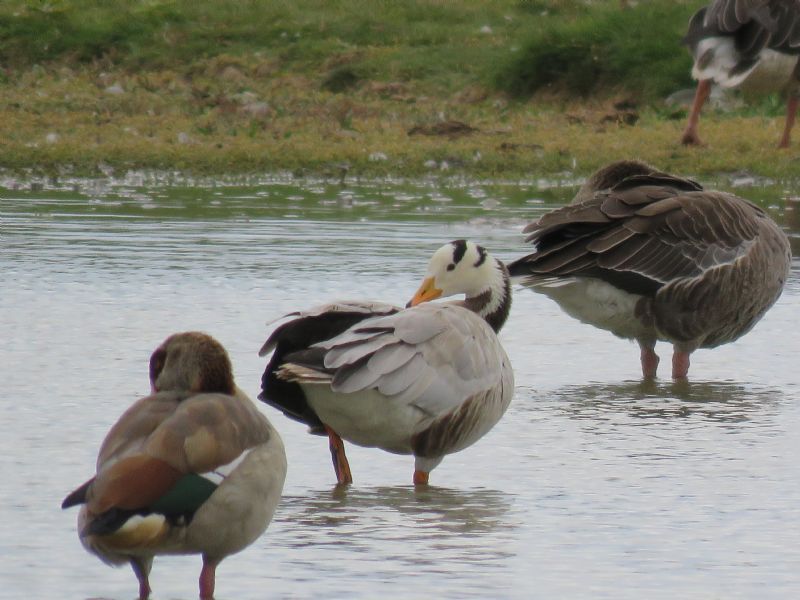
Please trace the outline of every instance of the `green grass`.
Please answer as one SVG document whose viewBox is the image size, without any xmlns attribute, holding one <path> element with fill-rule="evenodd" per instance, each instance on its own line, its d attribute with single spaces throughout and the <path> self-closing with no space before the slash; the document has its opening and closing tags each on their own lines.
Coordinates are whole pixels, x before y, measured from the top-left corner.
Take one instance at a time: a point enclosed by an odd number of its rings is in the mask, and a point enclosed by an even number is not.
<svg viewBox="0 0 800 600">
<path fill-rule="evenodd" d="M 129 69 L 178 68 L 221 55 L 240 56 L 258 54 L 274 59 L 282 70 L 305 74 L 348 67 L 362 79 L 414 81 L 431 89 L 453 90 L 470 82 L 485 83 L 517 95 L 529 94 L 544 86 L 563 82 L 565 91 L 583 93 L 601 88 L 627 86 L 643 91 L 649 99 L 687 80 L 688 55 L 676 51 L 676 44 L 697 1 L 647 0 L 634 9 L 621 10 L 617 0 L 587 4 L 576 0 L 502 2 L 485 0 L 395 2 L 387 0 L 275 0 L 269 1 L 225 0 L 211 1 L 183 0 L 6 0 L 0 7 L 0 63 L 21 69 L 32 64 L 59 61 L 88 64 L 97 62 Z"/>
<path fill-rule="evenodd" d="M 0 3 L 0 167 L 91 173 L 100 164 L 123 168 L 173 168 L 208 173 L 290 170 L 324 173 L 347 161 L 353 175 L 424 175 L 445 162 L 452 172 L 484 177 L 530 177 L 568 171 L 585 173 L 613 158 L 638 157 L 680 172 L 707 173 L 748 169 L 775 177 L 795 173 L 794 155 L 774 151 L 784 104 L 776 97 L 746 104 L 743 109 L 727 114 L 704 113 L 700 133 L 710 145 L 702 150 L 677 145 L 685 114 L 661 103 L 666 94 L 689 85 L 689 55 L 678 43 L 690 15 L 704 0 L 641 0 L 631 9 L 621 10 L 619 0 L 422 0 L 402 2 L 383 0 L 113 0 L 5 0 Z M 461 139 L 407 134 L 412 127 L 442 120 L 462 120 L 477 130 Z M 616 124 L 612 103 L 621 96 L 638 100 L 639 120 L 634 128 Z M 108 92 L 118 83 L 123 93 Z"/>
<path fill-rule="evenodd" d="M 687 50 L 681 51 L 680 41 L 685 31 L 688 18 L 698 2 L 654 1 L 641 2 L 634 8 L 623 10 L 618 3 L 606 3 L 590 8 L 586 5 L 572 6 L 573 10 L 545 16 L 518 35 L 522 45 L 492 74 L 496 87 L 516 96 L 529 96 L 543 89 L 579 96 L 621 90 L 641 100 L 654 101 L 677 89 L 691 85 L 690 75 L 691 61 Z"/>
<path fill-rule="evenodd" d="M 276 0 L 268 1 L 226 0 L 200 2 L 193 0 L 117 0 L 110 2 L 83 0 L 53 0 L 42 2 L 6 0 L 0 8 L 0 61 L 18 65 L 69 58 L 82 62 L 105 59 L 122 66 L 155 67 L 185 63 L 222 54 L 267 53 L 294 69 L 318 68 L 319 62 L 360 49 L 380 62 L 381 48 L 394 48 L 402 59 L 403 49 L 457 47 L 466 39 L 479 35 L 477 23 L 499 19 L 507 3 L 474 1 L 454 2 L 398 2 L 383 0 L 326 1 L 322 0 Z"/>
</svg>

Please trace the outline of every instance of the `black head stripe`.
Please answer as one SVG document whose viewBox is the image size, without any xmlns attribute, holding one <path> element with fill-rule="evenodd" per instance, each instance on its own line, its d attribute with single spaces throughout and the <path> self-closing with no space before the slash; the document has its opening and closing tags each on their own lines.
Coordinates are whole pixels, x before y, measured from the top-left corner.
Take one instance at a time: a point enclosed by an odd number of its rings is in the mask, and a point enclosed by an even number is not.
<svg viewBox="0 0 800 600">
<path fill-rule="evenodd" d="M 474 267 L 478 267 L 482 265 L 485 261 L 487 257 L 487 252 L 485 248 L 479 245 L 478 244 L 477 249 L 479 256 L 478 260 L 474 263 Z"/>
<path fill-rule="evenodd" d="M 454 247 L 453 257 L 453 261 L 456 265 L 462 260 L 466 252 L 467 246 L 467 242 L 463 239 L 451 241 L 451 243 Z"/>
</svg>

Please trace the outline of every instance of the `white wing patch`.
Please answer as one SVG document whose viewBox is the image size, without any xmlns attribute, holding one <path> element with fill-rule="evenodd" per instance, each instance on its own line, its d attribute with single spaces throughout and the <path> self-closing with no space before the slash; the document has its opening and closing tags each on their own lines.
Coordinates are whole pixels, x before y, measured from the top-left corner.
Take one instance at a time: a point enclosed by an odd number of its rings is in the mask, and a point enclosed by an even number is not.
<svg viewBox="0 0 800 600">
<path fill-rule="evenodd" d="M 199 475 L 218 486 L 243 462 L 253 449 L 254 448 L 248 448 L 235 459 L 228 464 L 220 466 L 209 472 L 201 474 Z"/>
</svg>

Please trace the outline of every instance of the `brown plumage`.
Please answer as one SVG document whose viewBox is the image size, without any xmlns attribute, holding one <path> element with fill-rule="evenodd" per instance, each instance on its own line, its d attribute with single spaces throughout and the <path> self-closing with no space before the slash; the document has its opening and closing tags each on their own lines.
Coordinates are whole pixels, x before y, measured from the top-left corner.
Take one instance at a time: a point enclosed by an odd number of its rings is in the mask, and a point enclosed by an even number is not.
<svg viewBox="0 0 800 600">
<path fill-rule="evenodd" d="M 760 89 L 766 91 L 786 91 L 789 95 L 784 129 L 778 147 L 789 147 L 791 133 L 797 112 L 800 85 L 800 0 L 714 0 L 706 7 L 701 9 L 691 18 L 684 42 L 689 47 L 694 59 L 692 76 L 699 81 L 695 97 L 681 141 L 685 144 L 702 144 L 697 129 L 701 110 L 710 93 L 712 82 L 730 88 L 742 86 L 749 89 Z"/>
<path fill-rule="evenodd" d="M 203 554 L 203 567 L 200 579 L 200 596 L 207 599 L 213 596 L 216 566 L 225 557 L 246 547 L 266 529 L 281 493 L 286 470 L 285 454 L 279 435 L 241 390 L 235 386 L 230 361 L 222 345 L 203 333 L 191 332 L 172 335 L 153 353 L 150 362 L 150 376 L 153 393 L 135 402 L 112 427 L 99 449 L 97 475 L 66 497 L 62 508 L 80 504 L 79 533 L 83 546 L 106 562 L 116 565 L 129 562 L 139 580 L 139 598 L 147 598 L 150 592 L 149 573 L 155 554 Z"/>
<path fill-rule="evenodd" d="M 669 175 L 638 161 L 622 161 L 602 169 L 588 182 L 608 189 L 583 189 L 577 202 L 549 213 L 523 229 L 538 250 L 508 265 L 512 276 L 556 300 L 570 315 L 622 337 L 636 339 L 642 350 L 642 367 L 645 377 L 655 377 L 658 358 L 653 350 L 657 339 L 674 344 L 673 377 L 682 378 L 688 374 L 688 355 L 698 348 L 710 348 L 733 341 L 748 332 L 778 298 L 788 275 L 791 257 L 788 238 L 760 207 L 732 194 L 705 190 L 694 181 Z"/>
</svg>

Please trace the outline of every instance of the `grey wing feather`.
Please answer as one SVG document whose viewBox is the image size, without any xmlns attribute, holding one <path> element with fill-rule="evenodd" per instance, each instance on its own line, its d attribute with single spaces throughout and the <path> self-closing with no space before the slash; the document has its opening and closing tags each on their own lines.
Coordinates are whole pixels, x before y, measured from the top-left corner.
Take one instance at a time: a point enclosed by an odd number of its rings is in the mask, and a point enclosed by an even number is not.
<svg viewBox="0 0 800 600">
<path fill-rule="evenodd" d="M 537 252 L 517 260 L 509 266 L 512 275 L 530 278 L 560 276 L 589 275 L 616 281 L 614 273 L 631 273 L 650 282 L 647 286 L 658 286 L 679 277 L 695 277 L 712 268 L 732 263 L 748 253 L 758 232 L 758 223 L 764 213 L 761 209 L 742 199 L 729 194 L 704 191 L 681 191 L 671 186 L 660 188 L 651 184 L 597 194 L 581 206 L 570 205 L 552 212 L 526 228 L 537 247 Z M 631 285 L 631 291 L 641 293 L 642 280 L 630 280 L 618 285 Z"/>
<path fill-rule="evenodd" d="M 324 361 L 326 367 L 336 368 L 330 387 L 337 393 L 351 393 L 375 388 L 390 401 L 411 404 L 431 415 L 441 414 L 456 407 L 467 398 L 498 385 L 502 376 L 502 367 L 508 360 L 493 331 L 482 319 L 467 309 L 446 303 L 420 305 L 389 316 L 366 320 L 339 336 L 336 343 L 330 342 Z M 359 337 L 359 329 L 375 332 L 371 337 Z"/>
<path fill-rule="evenodd" d="M 395 396 L 410 388 L 419 379 L 427 379 L 427 377 L 419 377 L 426 372 L 427 365 L 424 357 L 419 353 L 415 353 L 412 358 L 391 371 L 387 373 L 379 374 L 376 386 L 379 391 L 388 396 Z"/>
<path fill-rule="evenodd" d="M 381 316 L 397 312 L 400 308 L 389 303 L 366 301 L 353 301 L 343 300 L 318 305 L 302 311 L 294 311 L 281 316 L 267 323 L 267 325 L 273 325 L 288 318 L 300 319 L 317 317 L 321 317 L 327 314 L 342 313 L 348 313 Z M 275 329 L 259 351 L 259 356 L 264 356 L 275 348 L 283 332 L 283 325 Z"/>
<path fill-rule="evenodd" d="M 502 376 L 502 365 L 508 361 L 496 335 L 482 319 L 467 309 L 447 304 L 432 304 L 420 306 L 447 325 L 439 335 L 417 345 L 419 354 L 424 360 L 425 379 L 430 378 L 430 382 L 426 387 L 416 386 L 408 389 L 402 400 L 408 402 L 431 414 L 442 414 L 458 406 L 467 398 L 498 385 Z"/>
<path fill-rule="evenodd" d="M 778 49 L 794 49 L 800 47 L 800 0 L 714 0 L 707 9 L 704 20 L 705 27 L 715 28 L 722 33 L 735 34 L 752 22 L 758 23 L 758 27 L 748 29 L 737 43 L 740 50 L 749 55 L 755 55 L 763 47 Z"/>
<path fill-rule="evenodd" d="M 373 354 L 388 344 L 393 344 L 393 336 L 379 333 L 374 333 L 368 337 L 360 336 L 339 336 L 340 343 L 331 345 L 325 344 L 319 346 L 328 349 L 324 356 L 324 368 L 329 369 L 336 369 L 345 365 L 354 363 Z"/>
<path fill-rule="evenodd" d="M 383 346 L 369 358 L 367 365 L 370 370 L 383 374 L 389 373 L 398 368 L 397 365 L 404 365 L 410 361 L 417 353 L 416 348 L 410 344 L 398 343 L 391 343 L 393 344 Z"/>
<path fill-rule="evenodd" d="M 408 344 L 421 344 L 437 336 L 453 324 L 443 319 L 439 311 L 429 310 L 430 307 L 440 305 L 423 305 L 414 310 L 408 310 L 382 319 L 378 319 L 374 322 L 378 325 L 383 321 L 391 321 L 394 331 L 394 335 L 399 339 Z"/>
</svg>

